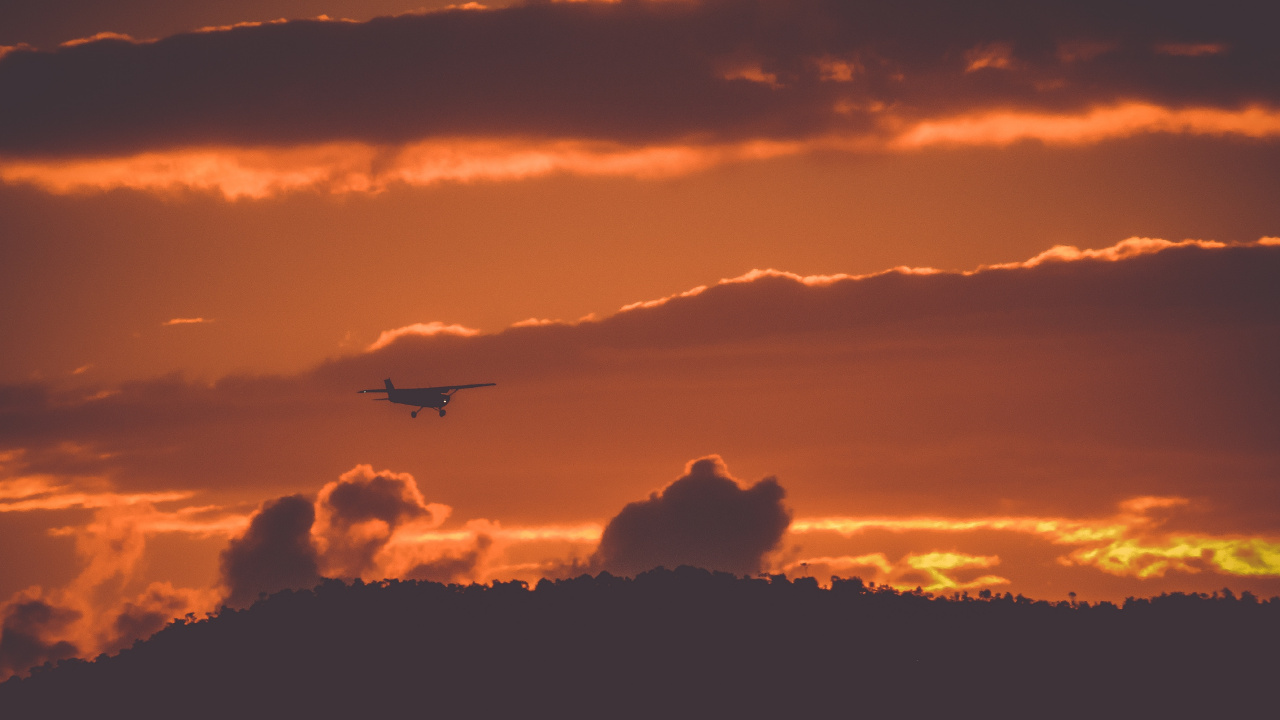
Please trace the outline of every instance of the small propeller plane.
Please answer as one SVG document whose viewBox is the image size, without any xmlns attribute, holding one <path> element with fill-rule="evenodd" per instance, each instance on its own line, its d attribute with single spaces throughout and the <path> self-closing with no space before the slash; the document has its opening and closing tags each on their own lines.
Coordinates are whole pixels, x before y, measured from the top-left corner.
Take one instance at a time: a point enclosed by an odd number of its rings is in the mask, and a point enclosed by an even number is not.
<svg viewBox="0 0 1280 720">
<path fill-rule="evenodd" d="M 387 393 L 387 398 L 377 398 L 377 400 L 386 400 L 395 403 L 418 407 L 410 416 L 416 418 L 419 412 L 428 407 L 437 410 L 440 417 L 444 417 L 446 413 L 445 407 L 450 401 L 454 393 L 458 390 L 496 385 L 496 383 L 487 383 L 421 388 L 395 388 L 391 379 L 385 379 L 385 388 L 361 390 L 357 393 Z"/>
</svg>

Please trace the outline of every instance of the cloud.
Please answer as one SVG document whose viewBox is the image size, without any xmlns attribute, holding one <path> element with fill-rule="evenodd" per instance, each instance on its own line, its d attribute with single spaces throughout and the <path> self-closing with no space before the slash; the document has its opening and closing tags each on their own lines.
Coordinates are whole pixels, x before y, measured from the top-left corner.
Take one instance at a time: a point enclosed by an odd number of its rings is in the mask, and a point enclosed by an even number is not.
<svg viewBox="0 0 1280 720">
<path fill-rule="evenodd" d="M 408 527 L 395 534 L 381 558 L 385 576 L 442 582 L 485 582 L 518 578 L 533 582 L 548 576 L 563 576 L 565 567 L 573 567 L 572 576 L 589 570 L 588 564 L 576 559 L 587 556 L 598 546 L 602 532 L 601 525 L 594 523 L 571 525 L 546 524 L 504 527 L 498 520 L 471 519 L 460 529 L 430 529 L 423 531 Z"/>
<path fill-rule="evenodd" d="M 83 574 L 69 588 L 47 592 L 36 586 L 17 594 L 0 612 L 5 619 L 0 632 L 0 681 L 45 662 L 74 657 L 90 657 L 103 653 L 112 654 L 154 634 L 176 618 L 185 615 L 213 610 L 219 598 L 217 589 L 176 588 L 169 582 L 152 582 L 138 595 L 119 596 L 101 592 L 101 587 L 86 588 Z"/>
<path fill-rule="evenodd" d="M 140 595 L 123 603 L 115 615 L 114 621 L 103 632 L 98 644 L 99 651 L 110 654 L 131 646 L 135 641 L 146 639 L 163 628 L 175 619 L 187 614 L 212 609 L 216 602 L 216 590 L 204 589 L 176 588 L 169 582 L 153 582 Z"/>
<path fill-rule="evenodd" d="M 298 494 L 267 502 L 253 517 L 245 534 L 231 542 L 221 555 L 222 581 L 228 591 L 225 603 L 232 607 L 247 607 L 262 593 L 271 593 L 287 588 L 310 588 L 321 580 L 317 553 L 311 541 L 311 527 L 316 518 L 313 503 Z"/>
<path fill-rule="evenodd" d="M 404 579 L 446 583 L 466 581 L 474 578 L 479 564 L 485 553 L 489 551 L 493 544 L 492 537 L 482 534 L 477 536 L 474 546 L 469 550 L 457 554 L 447 553 L 431 560 L 417 564 L 404 574 Z"/>
<path fill-rule="evenodd" d="M 437 321 L 433 321 L 429 323 L 417 323 L 381 332 L 377 340 L 369 346 L 368 351 L 376 351 L 405 336 L 419 336 L 430 337 L 440 335 L 448 335 L 466 337 L 477 335 L 481 331 L 456 324 L 447 324 Z"/>
<path fill-rule="evenodd" d="M 43 663 L 76 656 L 79 651 L 72 643 L 56 638 L 80 618 L 80 614 L 73 610 L 54 606 L 40 599 L 32 599 L 22 602 L 14 602 L 5 609 L 3 624 L 0 628 L 0 679 Z"/>
<path fill-rule="evenodd" d="M 1037 472 L 1064 473 L 1095 453 L 1134 452 L 1131 461 L 1107 453 L 1107 463 L 1151 462 L 1154 447 L 1204 454 L 1205 463 L 1244 462 L 1212 492 L 1264 475 L 1274 448 L 1276 383 L 1269 367 L 1280 358 L 1271 337 L 1280 319 L 1280 300 L 1274 278 L 1280 271 L 1280 248 L 1273 245 L 1131 239 L 1100 250 L 1054 249 L 1027 261 L 973 271 L 897 270 L 865 276 L 805 276 L 764 270 L 588 321 L 519 327 L 469 337 L 406 334 L 374 351 L 338 358 L 293 376 L 226 377 L 210 385 L 163 377 L 120 386 L 116 394 L 87 403 L 85 389 L 67 393 L 42 382 L 0 388 L 0 451 L 24 450 L 22 476 L 110 476 L 112 501 L 173 499 L 190 489 L 252 487 L 292 493 L 377 446 L 394 465 L 420 477 L 438 467 L 420 452 L 422 426 L 374 424 L 350 391 L 385 377 L 421 375 L 503 381 L 502 396 L 467 396 L 458 402 L 485 408 L 486 434 L 454 438 L 455 449 L 492 479 L 529 471 L 529 457 L 568 435 L 580 440 L 570 452 L 642 453 L 640 445 L 663 438 L 667 452 L 689 455 L 677 439 L 715 433 L 716 442 L 761 446 L 862 442 L 868 461 L 907 453 L 938 465 L 911 481 L 894 469 L 895 487 L 923 487 L 930 472 L 954 478 L 988 444 L 1059 458 Z M 1169 489 L 1142 487 L 1123 494 L 1198 494 L 1200 471 L 1185 462 L 1160 467 Z M 282 429 L 318 438 L 319 453 L 276 442 Z M 39 506 L 109 501 L 47 494 L 21 499 Z M 509 482 L 503 490 L 536 505 L 532 485 Z M 971 481 L 988 488 L 1001 474 L 973 468 Z M 954 457 L 933 442 L 973 448 L 974 457 Z M 789 434 L 783 420 L 811 428 L 803 438 Z M 1109 491 L 1097 496 L 1100 504 L 1120 501 Z M 816 460 L 811 476 L 831 473 Z M 462 489 L 457 496 L 479 498 L 478 490 Z M 432 482 L 460 483 L 447 475 Z M 814 427 L 813 414 L 829 420 Z M 496 442 L 510 452 L 490 452 Z"/>
<path fill-rule="evenodd" d="M 202 324 L 215 322 L 214 320 L 201 317 L 196 317 L 192 318 L 173 318 L 162 323 L 162 326 L 169 326 L 195 324 Z"/>
<path fill-rule="evenodd" d="M 630 500 L 646 497 L 663 465 L 715 449 L 744 467 L 785 473 L 795 535 L 818 515 L 887 521 L 873 532 L 955 537 L 965 522 L 991 520 L 972 531 L 1017 538 L 990 546 L 841 544 L 810 546 L 785 560 L 882 554 L 897 571 L 909 553 L 956 552 L 1001 559 L 999 566 L 945 572 L 959 584 L 994 573 L 1022 592 L 1025 574 L 1045 565 L 1122 597 L 1162 579 L 1143 569 L 1163 567 L 1167 582 L 1274 582 L 1265 570 L 1280 520 L 1274 492 L 1280 387 L 1277 383 L 1280 247 L 1267 243 L 1132 238 L 1098 250 L 1060 247 L 1023 261 L 962 272 L 912 269 L 857 276 L 758 271 L 591 320 L 510 328 L 466 337 L 407 334 L 377 350 L 356 352 L 291 376 L 227 377 L 210 384 L 163 377 L 121 386 L 117 395 L 86 402 L 94 387 L 65 392 L 52 382 L 0 387 L 0 451 L 6 459 L 0 504 L 26 503 L 32 513 L 110 504 L 131 508 L 138 528 L 173 527 L 225 538 L 242 532 L 248 518 L 226 509 L 183 515 L 165 502 L 205 504 L 201 491 L 220 497 L 294 494 L 366 456 L 414 477 L 464 519 L 499 518 L 482 526 L 427 528 L 427 515 L 382 514 L 352 521 L 333 545 L 337 571 L 367 578 L 404 577 L 421 564 L 460 579 L 481 534 L 493 539 L 467 578 L 536 577 L 548 558 L 589 558 L 605 520 Z M 502 382 L 503 393 L 463 397 L 465 412 L 427 426 L 361 401 L 352 392 L 382 378 L 420 375 L 428 368 L 434 377 Z M 1117 520 L 1117 504 L 1138 497 L 1186 497 L 1186 506 L 1123 512 L 1170 519 L 1155 529 Z M 1037 548 L 1039 566 L 1010 553 L 1007 543 Z M 315 555 L 316 573 L 326 571 L 326 556 Z"/>
<path fill-rule="evenodd" d="M 886 6 L 830 0 L 708 0 L 703 2 L 537 3 L 482 12 L 449 11 L 352 22 L 304 20 L 231 26 L 144 42 L 106 35 L 47 51 L 18 47 L 0 56 L 0 93 L 8 99 L 0 120 L 0 177 L 60 191 L 86 187 L 204 187 L 235 197 L 254 197 L 299 187 L 368 192 L 395 182 L 520 178 L 556 172 L 650 176 L 690 171 L 714 163 L 753 157 L 752 143 L 777 144 L 766 156 L 812 150 L 917 147 L 938 143 L 1091 142 L 1143 132 L 1181 132 L 1274 137 L 1278 131 L 1280 52 L 1261 29 L 1275 20 L 1274 10 L 1256 3 L 1175 7 L 1154 3 L 1121 13 L 1100 0 L 1026 5 L 1007 0 L 962 9 L 941 1 Z"/>
<path fill-rule="evenodd" d="M 675 567 L 686 565 L 741 574 L 754 574 L 761 569 L 764 555 L 776 547 L 790 521 L 790 513 L 782 502 L 785 492 L 774 478 L 767 478 L 744 490 L 730 475 L 721 457 L 713 455 L 689 462 L 684 475 L 646 500 L 629 504 L 606 525 L 593 564 L 616 574 L 634 575 L 657 566 Z"/>
<path fill-rule="evenodd" d="M 896 562 L 890 562 L 885 553 L 880 552 L 857 555 L 805 557 L 785 564 L 780 569 L 783 573 L 794 576 L 820 576 L 828 572 L 837 577 L 858 577 L 901 590 L 909 590 L 918 587 L 924 591 L 945 593 L 1010 584 L 1010 579 L 992 574 L 974 576 L 973 570 L 981 570 L 1000 564 L 999 556 L 978 556 L 952 551 L 933 551 L 921 553 L 908 553 Z M 970 579 L 961 578 L 966 574 Z"/>
<path fill-rule="evenodd" d="M 1076 113 L 988 110 L 916 122 L 887 142 L 889 146 L 900 149 L 917 149 L 932 146 L 1002 146 L 1022 141 L 1035 140 L 1054 145 L 1078 145 L 1148 133 L 1162 133 L 1213 136 L 1238 136 L 1244 138 L 1272 138 L 1280 136 L 1280 110 L 1258 105 L 1226 109 L 1207 107 L 1173 108 L 1138 101 L 1095 107 Z"/>
<path fill-rule="evenodd" d="M 683 175 L 725 163 L 781 157 L 832 146 L 828 141 L 805 142 L 757 140 L 712 144 L 652 144 L 637 146 L 612 141 L 554 140 L 452 137 L 415 142 L 394 148 L 354 142 L 313 144 L 276 148 L 221 146 L 152 151 L 127 156 L 60 159 L 7 159 L 0 162 L 0 182 L 31 184 L 56 194 L 120 188 L 160 192 L 191 190 L 216 192 L 229 200 L 246 198 L 259 199 L 290 191 L 314 189 L 336 194 L 381 192 L 395 185 L 423 187 L 446 183 L 509 181 L 563 174 L 591 177 L 632 177 L 646 179 Z M 852 143 L 841 141 L 837 149 L 852 149 Z"/>
<path fill-rule="evenodd" d="M 1273 534 L 1243 538 L 1239 533 L 1217 535 L 1167 530 L 1164 526 L 1190 504 L 1187 498 L 1142 496 L 1120 501 L 1117 514 L 1093 518 L 1017 516 L 969 517 L 806 517 L 793 520 L 788 533 L 797 538 L 830 532 L 848 539 L 876 532 L 973 535 L 986 531 L 1040 536 L 1055 545 L 1074 547 L 1056 559 L 1061 565 L 1093 567 L 1112 575 L 1144 579 L 1162 577 L 1169 572 L 1188 573 L 1213 572 L 1224 576 L 1280 578 L 1280 538 Z M 873 566 L 879 573 L 878 580 L 901 586 L 902 565 L 928 573 L 930 590 L 966 589 L 942 573 L 957 567 L 988 567 L 999 561 L 994 557 L 948 565 L 950 554 L 911 555 L 897 565 L 889 564 L 882 553 L 859 556 L 864 562 L 828 557 L 805 558 L 787 564 L 792 571 L 802 562 L 838 569 L 853 566 Z M 979 578 L 970 584 L 991 584 L 991 578 Z"/>
<path fill-rule="evenodd" d="M 359 465 L 323 487 L 316 502 L 317 522 L 312 532 L 317 539 L 326 574 L 335 577 L 362 577 L 378 568 L 377 556 L 385 548 L 397 531 L 420 532 L 437 527 L 450 515 L 450 507 L 443 505 L 426 503 L 412 475 L 385 470 L 376 474 L 370 465 Z"/>
</svg>

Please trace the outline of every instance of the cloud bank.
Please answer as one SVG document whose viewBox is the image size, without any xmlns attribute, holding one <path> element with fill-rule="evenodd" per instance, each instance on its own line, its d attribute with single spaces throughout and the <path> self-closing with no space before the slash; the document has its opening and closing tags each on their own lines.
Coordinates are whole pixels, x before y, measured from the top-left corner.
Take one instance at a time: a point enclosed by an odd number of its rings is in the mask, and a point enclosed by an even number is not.
<svg viewBox="0 0 1280 720">
<path fill-rule="evenodd" d="M 1211 590 L 1230 583 L 1274 593 L 1280 508 L 1275 504 L 1280 360 L 1280 249 L 1273 238 L 1247 244 L 1132 238 L 1105 249 L 1055 248 L 1027 260 L 963 272 L 903 268 L 866 276 L 809 276 L 764 269 L 588 320 L 522 326 L 469 336 L 409 333 L 292 376 L 227 377 L 211 384 L 161 378 L 114 387 L 63 387 L 70 379 L 0 387 L 0 539 L 9 547 L 41 547 L 70 537 L 85 567 L 72 592 L 23 595 L 84 615 L 64 639 L 81 649 L 101 647 L 126 600 L 140 607 L 149 537 L 162 532 L 193 538 L 230 538 L 246 532 L 249 501 L 317 491 L 316 480 L 368 456 L 398 472 L 357 468 L 320 491 L 323 500 L 295 499 L 297 518 L 265 512 L 224 557 L 225 582 L 241 603 L 269 586 L 253 568 L 301 568 L 300 576 L 417 577 L 451 581 L 540 576 L 558 563 L 585 567 L 617 509 L 648 495 L 669 464 L 715 450 L 749 472 L 787 477 L 787 502 L 798 518 L 764 569 L 865 575 L 883 582 L 958 589 L 1003 578 L 1018 593 L 1044 586 L 1120 598 L 1150 588 Z M 503 391 L 463 398 L 447 419 L 426 424 L 352 393 L 385 377 L 428 383 L 495 380 Z M 646 549 L 654 528 L 680 517 L 720 517 L 694 502 L 673 507 L 667 499 L 641 502 L 613 525 L 600 556 L 618 563 L 700 561 Z M 732 501 L 742 495 L 722 468 L 698 477 Z M 447 509 L 427 502 L 404 472 L 430 483 L 430 494 L 463 522 L 440 526 Z M 62 513 L 55 535 L 27 528 L 37 513 Z M 755 550 L 727 561 L 734 570 L 757 568 Z M 1121 505 L 1161 497 L 1173 505 Z M 9 595 L 37 581 L 13 579 Z M 114 598 L 111 603 L 84 603 L 96 593 Z M 193 611 L 217 601 L 191 598 Z"/>
<path fill-rule="evenodd" d="M 555 172 L 649 176 L 683 173 L 721 162 L 818 150 L 894 150 L 953 144 L 999 145 L 1029 139 L 1071 144 L 1155 132 L 1270 138 L 1280 135 L 1280 52 L 1262 28 L 1275 25 L 1277 11 L 1260 3 L 1126 3 L 1123 11 L 1103 2 L 1018 3 L 1006 0 L 962 7 L 936 0 L 890 4 L 825 0 L 709 0 L 702 2 L 540 3 L 481 12 L 451 11 L 350 22 L 304 20 L 233 27 L 142 42 L 110 36 L 46 51 L 19 48 L 0 56 L 0 178 L 62 192 L 82 187 L 208 187 L 231 197 L 256 197 L 293 188 L 318 186 L 331 191 L 370 191 L 395 183 L 515 179 Z"/>
</svg>

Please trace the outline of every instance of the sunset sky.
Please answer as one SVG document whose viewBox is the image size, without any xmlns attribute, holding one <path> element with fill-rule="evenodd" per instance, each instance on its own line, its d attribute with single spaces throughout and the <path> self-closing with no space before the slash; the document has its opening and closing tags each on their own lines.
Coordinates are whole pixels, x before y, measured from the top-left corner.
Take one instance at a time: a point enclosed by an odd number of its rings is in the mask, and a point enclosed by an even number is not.
<svg viewBox="0 0 1280 720">
<path fill-rule="evenodd" d="M 1280 8 L 1265 2 L 838 2 L 834 0 L 676 0 L 454 5 L 373 0 L 1 2 L 0 21 L 0 678 L 52 657 L 111 652 L 177 618 L 326 576 L 475 582 L 551 577 L 695 560 L 734 572 L 848 577 L 941 593 L 990 591 L 1050 599 L 1113 600 L 1175 591 L 1280 593 L 1280 43 Z M 446 418 L 354 394 L 387 378 L 402 387 L 497 382 L 459 393 Z"/>
</svg>

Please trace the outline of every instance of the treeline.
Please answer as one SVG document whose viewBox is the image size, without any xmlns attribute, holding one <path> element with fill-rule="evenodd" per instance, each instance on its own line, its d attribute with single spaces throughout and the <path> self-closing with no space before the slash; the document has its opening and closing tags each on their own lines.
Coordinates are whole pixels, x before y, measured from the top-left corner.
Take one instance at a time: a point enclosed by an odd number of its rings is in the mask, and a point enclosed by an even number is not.
<svg viewBox="0 0 1280 720">
<path fill-rule="evenodd" d="M 0 716 L 7 718 L 129 717 L 134 718 L 334 718 L 387 716 L 421 718 L 571 717 L 578 718 L 935 717 L 943 714 L 979 717 L 1203 717 L 1270 708 L 1280 669 L 1280 599 L 1260 600 L 1247 593 L 1173 594 L 1122 603 L 1051 603 L 1003 594 L 934 596 L 837 579 L 825 590 L 812 579 L 748 578 L 684 567 L 650 571 L 632 579 L 603 574 L 567 580 L 464 586 L 412 581 L 326 582 L 309 591 L 282 591 L 239 611 L 225 609 L 200 621 L 189 616 L 113 657 L 65 661 L 0 684 Z"/>
</svg>

